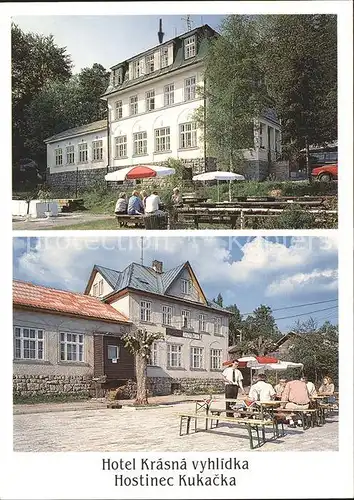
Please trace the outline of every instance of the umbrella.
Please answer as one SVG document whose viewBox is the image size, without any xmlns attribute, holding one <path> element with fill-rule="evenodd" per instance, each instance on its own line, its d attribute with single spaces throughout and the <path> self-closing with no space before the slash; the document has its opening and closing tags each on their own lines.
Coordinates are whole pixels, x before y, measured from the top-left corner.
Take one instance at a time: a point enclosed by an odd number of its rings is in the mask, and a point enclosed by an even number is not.
<svg viewBox="0 0 354 500">
<path fill-rule="evenodd" d="M 119 181 L 139 179 L 147 178 L 160 177 L 164 177 L 175 173 L 175 169 L 168 167 L 159 166 L 155 165 L 138 165 L 125 168 L 109 173 L 105 175 L 105 181 Z"/>
<path fill-rule="evenodd" d="M 220 181 L 229 181 L 229 201 L 231 201 L 231 180 L 239 180 L 241 181 L 246 179 L 243 175 L 227 171 L 213 171 L 211 172 L 207 172 L 193 176 L 192 181 L 208 181 L 213 180 Z M 219 183 L 218 185 L 218 202 L 219 200 Z"/>
<path fill-rule="evenodd" d="M 253 367 L 253 369 L 255 369 L 260 370 L 258 369 L 267 370 L 285 370 L 289 368 L 303 368 L 303 364 L 302 363 L 298 363 L 287 361 L 280 361 L 277 363 L 272 363 L 261 366 Z"/>
</svg>

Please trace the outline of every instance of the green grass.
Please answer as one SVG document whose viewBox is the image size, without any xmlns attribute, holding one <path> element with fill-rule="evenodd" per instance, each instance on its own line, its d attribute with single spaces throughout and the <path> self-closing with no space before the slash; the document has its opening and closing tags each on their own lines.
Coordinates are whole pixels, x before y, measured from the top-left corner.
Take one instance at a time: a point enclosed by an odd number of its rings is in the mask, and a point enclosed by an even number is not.
<svg viewBox="0 0 354 500">
<path fill-rule="evenodd" d="M 63 403 L 68 402 L 87 401 L 91 399 L 88 393 L 86 394 L 59 394 L 55 395 L 47 394 L 38 394 L 34 396 L 20 396 L 14 394 L 13 399 L 13 404 L 27 404 L 50 403 Z"/>
</svg>

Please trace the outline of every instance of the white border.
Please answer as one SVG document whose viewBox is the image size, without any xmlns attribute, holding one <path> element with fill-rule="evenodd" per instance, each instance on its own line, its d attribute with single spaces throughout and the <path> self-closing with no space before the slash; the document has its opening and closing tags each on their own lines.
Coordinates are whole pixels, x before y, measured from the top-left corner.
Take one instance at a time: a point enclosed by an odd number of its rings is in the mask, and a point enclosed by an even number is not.
<svg viewBox="0 0 354 500">
<path fill-rule="evenodd" d="M 201 496 L 205 498 L 227 497 L 234 498 L 340 498 L 353 496 L 353 319 L 352 311 L 353 285 L 353 254 L 352 247 L 353 225 L 353 161 L 352 146 L 353 134 L 352 101 L 353 76 L 352 53 L 352 1 L 302 2 L 267 2 L 209 2 L 188 4 L 189 14 L 202 14 L 239 13 L 338 13 L 339 69 L 339 147 L 340 161 L 339 198 L 339 273 L 340 365 L 341 405 L 340 452 L 285 453 L 242 453 L 241 459 L 250 459 L 251 471 L 238 472 L 238 486 L 231 488 L 200 488 L 188 489 L 144 488 L 120 489 L 113 487 L 109 473 L 100 471 L 101 459 L 107 454 L 95 453 L 80 454 L 74 453 L 12 453 L 12 344 L 11 340 L 12 310 L 10 290 L 12 278 L 11 265 L 11 230 L 10 207 L 3 203 L 2 240 L 3 275 L 1 293 L 3 316 L 3 340 L 0 352 L 2 424 L 0 428 L 0 451 L 3 465 L 0 469 L 0 498 L 7 498 L 163 498 L 187 498 Z M 53 15 L 67 12 L 69 4 L 63 3 L 0 4 L 0 26 L 2 85 L 1 101 L 2 119 L 0 124 L 3 151 L 7 144 L 10 155 L 3 157 L 1 191 L 1 200 L 10 200 L 11 141 L 10 72 L 9 58 L 10 50 L 10 15 Z M 186 10 L 186 4 L 177 2 L 135 3 L 70 3 L 70 14 L 97 15 L 97 4 L 101 14 L 180 14 Z M 279 235 L 279 231 L 183 231 L 168 235 L 219 236 Z M 65 231 L 62 235 L 97 237 L 96 231 Z M 333 231 L 295 231 L 298 236 L 324 236 Z M 61 236 L 57 231 L 32 231 L 31 236 Z M 170 454 L 175 459 L 190 455 L 205 458 L 206 454 Z M 142 232 L 126 231 L 123 236 L 141 236 Z M 74 473 L 76 480 L 70 483 L 65 479 Z M 294 231 L 280 231 L 281 235 L 294 235 Z M 15 232 L 14 236 L 30 236 L 25 232 Z M 154 454 L 156 458 L 167 458 L 168 454 Z M 102 236 L 108 237 L 111 231 L 101 231 Z M 156 232 L 150 232 L 148 236 L 156 236 Z M 146 456 L 140 453 L 133 456 Z"/>
</svg>

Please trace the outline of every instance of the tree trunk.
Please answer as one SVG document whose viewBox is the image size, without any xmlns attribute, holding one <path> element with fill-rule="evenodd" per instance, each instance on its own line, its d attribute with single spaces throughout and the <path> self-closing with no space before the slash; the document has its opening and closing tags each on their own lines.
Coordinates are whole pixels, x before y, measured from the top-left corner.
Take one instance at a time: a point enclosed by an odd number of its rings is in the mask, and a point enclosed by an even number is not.
<svg viewBox="0 0 354 500">
<path fill-rule="evenodd" d="M 312 183 L 311 168 L 309 156 L 309 146 L 307 137 L 305 138 L 306 162 L 306 167 L 307 177 L 310 183 Z"/>
<path fill-rule="evenodd" d="M 139 354 L 136 354 L 135 358 L 136 374 L 137 387 L 136 404 L 143 405 L 148 405 L 147 388 L 147 359 Z"/>
</svg>

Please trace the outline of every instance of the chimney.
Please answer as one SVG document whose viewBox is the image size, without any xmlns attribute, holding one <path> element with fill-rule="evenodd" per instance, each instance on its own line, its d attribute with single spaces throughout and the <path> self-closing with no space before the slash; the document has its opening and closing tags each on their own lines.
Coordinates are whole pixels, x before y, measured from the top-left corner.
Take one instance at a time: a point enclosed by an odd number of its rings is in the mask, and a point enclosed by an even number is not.
<svg viewBox="0 0 354 500">
<path fill-rule="evenodd" d="M 162 19 L 160 19 L 159 22 L 159 27 L 158 38 L 160 45 L 163 41 L 164 33 L 162 30 Z"/>
<path fill-rule="evenodd" d="M 163 262 L 155 260 L 153 260 L 152 264 L 152 268 L 154 269 L 156 273 L 162 274 L 163 272 Z"/>
</svg>

